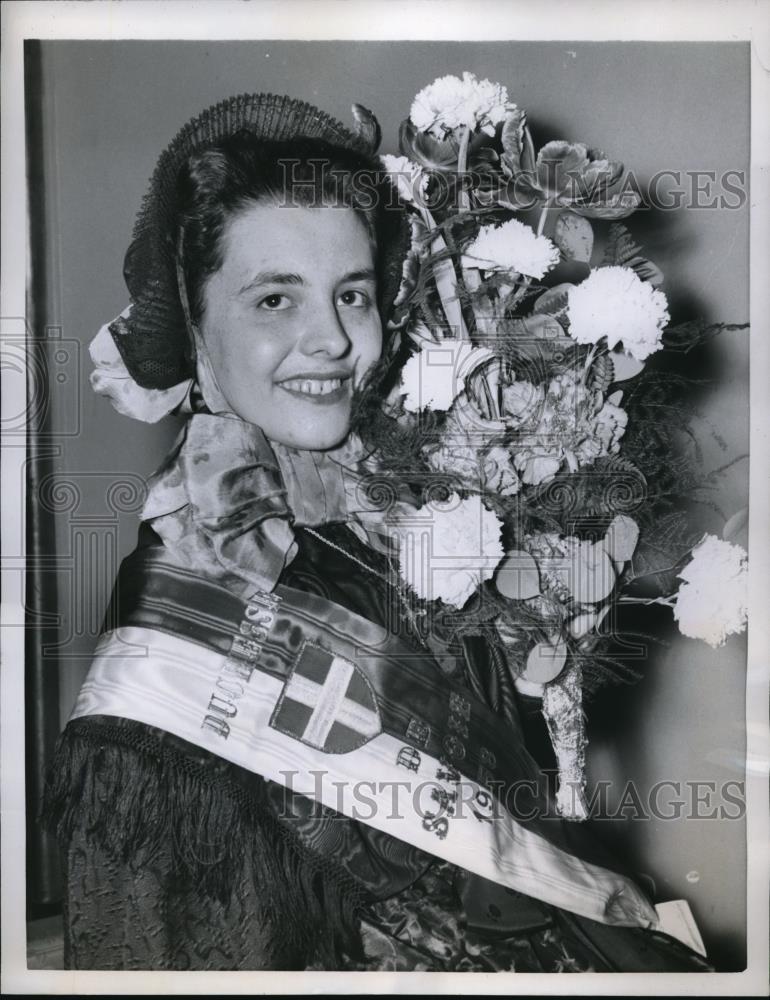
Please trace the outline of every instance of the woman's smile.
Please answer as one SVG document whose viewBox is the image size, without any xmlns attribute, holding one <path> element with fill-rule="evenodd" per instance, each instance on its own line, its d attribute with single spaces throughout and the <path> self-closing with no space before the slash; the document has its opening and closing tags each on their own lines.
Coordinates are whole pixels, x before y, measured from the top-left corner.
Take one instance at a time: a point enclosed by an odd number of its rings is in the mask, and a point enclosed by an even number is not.
<svg viewBox="0 0 770 1000">
<path fill-rule="evenodd" d="M 277 384 L 285 390 L 312 403 L 322 405 L 331 405 L 342 401 L 348 398 L 350 385 L 351 373 L 331 373 L 324 375 L 317 375 L 301 374 L 289 379 L 283 380 Z"/>
</svg>

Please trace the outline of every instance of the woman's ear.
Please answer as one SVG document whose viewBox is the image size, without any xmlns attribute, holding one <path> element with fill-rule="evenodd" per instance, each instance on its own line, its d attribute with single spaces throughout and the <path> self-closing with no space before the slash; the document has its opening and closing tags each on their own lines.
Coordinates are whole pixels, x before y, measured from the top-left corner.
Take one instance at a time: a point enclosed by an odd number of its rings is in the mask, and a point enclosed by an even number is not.
<svg viewBox="0 0 770 1000">
<path fill-rule="evenodd" d="M 219 386 L 206 346 L 204 336 L 198 324 L 192 323 L 191 328 L 195 349 L 196 377 L 204 403 L 211 413 L 217 415 L 238 415 L 233 413 Z"/>
</svg>

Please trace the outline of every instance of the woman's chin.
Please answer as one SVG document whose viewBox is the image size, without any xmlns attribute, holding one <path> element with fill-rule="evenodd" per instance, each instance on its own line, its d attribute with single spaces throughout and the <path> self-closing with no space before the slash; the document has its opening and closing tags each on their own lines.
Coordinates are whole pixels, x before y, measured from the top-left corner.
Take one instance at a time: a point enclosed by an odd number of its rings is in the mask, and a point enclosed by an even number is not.
<svg viewBox="0 0 770 1000">
<path fill-rule="evenodd" d="M 349 409 L 337 419 L 329 419 L 281 425 L 277 422 L 268 427 L 262 427 L 269 440 L 293 448 L 301 450 L 324 451 L 331 449 L 341 444 L 349 433 L 350 428 Z"/>
<path fill-rule="evenodd" d="M 328 451 L 342 444 L 350 430 L 346 428 L 343 432 L 335 435 L 324 435 L 320 434 L 312 435 L 290 442 L 280 442 L 299 450 L 320 451 Z"/>
<path fill-rule="evenodd" d="M 282 391 L 265 399 L 253 398 L 235 401 L 234 412 L 242 419 L 259 427 L 270 441 L 300 450 L 326 451 L 342 443 L 350 431 L 352 406 L 350 392 L 346 385 L 344 393 L 328 394 L 326 398 Z"/>
</svg>

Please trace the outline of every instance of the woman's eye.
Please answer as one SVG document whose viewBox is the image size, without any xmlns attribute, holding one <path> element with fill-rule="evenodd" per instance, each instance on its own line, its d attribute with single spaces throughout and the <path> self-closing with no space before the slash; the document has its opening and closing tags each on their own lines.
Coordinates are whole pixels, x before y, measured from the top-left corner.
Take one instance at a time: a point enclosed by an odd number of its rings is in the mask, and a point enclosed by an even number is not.
<svg viewBox="0 0 770 1000">
<path fill-rule="evenodd" d="M 259 308 L 263 308 L 269 311 L 278 311 L 288 308 L 291 304 L 290 299 L 285 295 L 279 293 L 275 293 L 262 298 L 258 304 Z"/>
<path fill-rule="evenodd" d="M 346 290 L 340 294 L 339 299 L 340 304 L 347 306 L 359 307 L 361 308 L 369 306 L 371 301 L 370 297 L 366 292 L 359 290 Z"/>
</svg>

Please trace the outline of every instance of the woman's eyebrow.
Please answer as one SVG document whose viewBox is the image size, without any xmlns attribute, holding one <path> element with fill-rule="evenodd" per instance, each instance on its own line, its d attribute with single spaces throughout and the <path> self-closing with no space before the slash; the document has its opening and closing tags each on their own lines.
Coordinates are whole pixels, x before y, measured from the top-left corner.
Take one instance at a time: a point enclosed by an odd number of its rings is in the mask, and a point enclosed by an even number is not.
<svg viewBox="0 0 770 1000">
<path fill-rule="evenodd" d="M 295 273 L 289 273 L 266 271 L 260 271 L 251 280 L 239 290 L 238 294 L 241 295 L 257 287 L 264 285 L 299 285 L 304 284 L 303 278 L 299 275 Z"/>
<path fill-rule="evenodd" d="M 340 283 L 356 281 L 367 281 L 376 282 L 376 275 L 374 270 L 370 268 L 365 268 L 349 272 L 340 279 Z"/>
<path fill-rule="evenodd" d="M 266 285 L 301 285 L 305 283 L 301 275 L 294 273 L 290 273 L 267 271 L 260 271 L 251 280 L 239 290 L 238 295 L 242 295 L 249 292 L 258 287 Z M 376 275 L 374 270 L 370 268 L 363 268 L 349 272 L 340 278 L 339 284 L 360 281 L 367 281 L 376 282 Z"/>
</svg>

